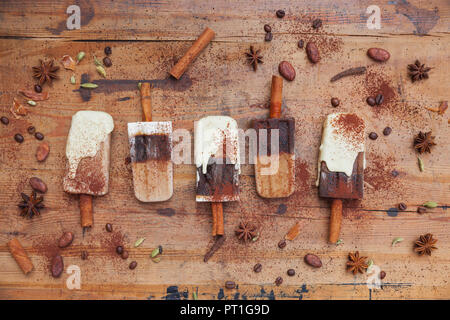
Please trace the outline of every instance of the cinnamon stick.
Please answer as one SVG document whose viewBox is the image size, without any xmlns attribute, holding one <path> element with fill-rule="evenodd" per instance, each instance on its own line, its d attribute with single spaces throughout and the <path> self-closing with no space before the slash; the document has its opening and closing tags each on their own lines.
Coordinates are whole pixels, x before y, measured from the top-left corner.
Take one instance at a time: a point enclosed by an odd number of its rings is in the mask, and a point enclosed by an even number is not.
<svg viewBox="0 0 450 320">
<path fill-rule="evenodd" d="M 213 220 L 212 227 L 212 236 L 216 236 L 217 234 L 217 209 L 214 202 L 212 202 L 211 205 L 212 216 Z"/>
<path fill-rule="evenodd" d="M 32 271 L 34 267 L 33 264 L 28 256 L 26 252 L 20 243 L 16 238 L 14 238 L 8 242 L 8 247 L 11 254 L 25 275 Z"/>
<path fill-rule="evenodd" d="M 220 202 L 212 202 L 213 220 L 215 215 L 216 222 L 215 231 L 213 231 L 213 235 L 224 235 L 224 229 L 223 210 L 223 204 Z M 213 226 L 214 228 L 214 223 Z"/>
<path fill-rule="evenodd" d="M 171 70 L 170 74 L 177 79 L 181 77 L 189 65 L 199 54 L 208 44 L 214 38 L 215 34 L 213 30 L 207 27 L 206 28 L 196 41 L 193 44 L 184 55 Z"/>
<path fill-rule="evenodd" d="M 150 83 L 143 83 L 142 82 L 140 91 L 141 97 L 141 104 L 143 113 L 142 116 L 142 120 L 146 122 L 152 121 L 151 101 L 151 97 L 150 92 L 151 94 L 151 88 Z"/>
<path fill-rule="evenodd" d="M 272 78 L 271 92 L 270 111 L 270 118 L 280 118 L 281 116 L 282 94 L 283 83 L 283 79 L 279 76 L 273 75 Z"/>
<path fill-rule="evenodd" d="M 79 201 L 81 220 L 81 226 L 84 228 L 88 227 L 92 227 L 93 223 L 93 214 L 92 197 L 91 195 L 81 194 L 80 195 Z"/>
<path fill-rule="evenodd" d="M 342 200 L 340 199 L 334 199 L 332 200 L 331 209 L 330 224 L 329 235 L 329 242 L 331 243 L 335 243 L 338 241 L 340 233 L 342 218 Z"/>
</svg>

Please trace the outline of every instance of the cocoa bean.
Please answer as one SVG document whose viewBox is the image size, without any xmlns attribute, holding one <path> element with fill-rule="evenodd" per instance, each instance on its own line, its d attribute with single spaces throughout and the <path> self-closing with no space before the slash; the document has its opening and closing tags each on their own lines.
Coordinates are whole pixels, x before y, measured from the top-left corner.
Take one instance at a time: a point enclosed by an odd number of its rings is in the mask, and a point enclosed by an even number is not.
<svg viewBox="0 0 450 320">
<path fill-rule="evenodd" d="M 369 50 L 368 48 L 367 54 L 370 58 L 378 62 L 384 62 L 390 59 L 390 54 L 388 51 L 381 48 L 370 48 Z"/>
<path fill-rule="evenodd" d="M 289 81 L 293 81 L 295 78 L 296 74 L 295 70 L 292 65 L 288 62 L 286 61 L 282 61 L 279 65 L 279 72 L 285 79 Z"/>
<path fill-rule="evenodd" d="M 305 263 L 306 263 L 311 266 L 315 268 L 320 268 L 322 265 L 322 263 L 319 257 L 313 254 L 306 254 L 304 258 Z"/>
<path fill-rule="evenodd" d="M 61 237 L 59 240 L 58 245 L 60 248 L 64 248 L 69 246 L 73 241 L 74 240 L 74 236 L 72 232 L 65 232 Z"/>
<path fill-rule="evenodd" d="M 50 148 L 47 142 L 42 142 L 38 147 L 36 151 L 36 159 L 39 161 L 44 161 L 47 157 L 50 151 Z"/>
<path fill-rule="evenodd" d="M 63 259 L 60 255 L 56 255 L 52 260 L 51 265 L 51 273 L 54 278 L 56 278 L 60 277 L 64 269 L 64 266 Z"/>
<path fill-rule="evenodd" d="M 38 192 L 45 193 L 48 189 L 47 190 L 47 185 L 40 179 L 36 177 L 33 177 L 29 179 L 30 186 L 36 191 Z"/>
<path fill-rule="evenodd" d="M 320 56 L 319 51 L 316 45 L 312 42 L 308 42 L 306 46 L 306 52 L 309 59 L 314 64 L 319 62 L 320 60 Z"/>
</svg>

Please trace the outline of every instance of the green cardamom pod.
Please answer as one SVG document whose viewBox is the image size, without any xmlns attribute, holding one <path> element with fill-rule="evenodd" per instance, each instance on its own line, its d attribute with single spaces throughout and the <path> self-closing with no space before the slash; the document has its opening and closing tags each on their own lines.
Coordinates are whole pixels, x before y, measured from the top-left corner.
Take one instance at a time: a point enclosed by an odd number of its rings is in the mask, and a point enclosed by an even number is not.
<svg viewBox="0 0 450 320">
<path fill-rule="evenodd" d="M 424 203 L 423 206 L 429 208 L 435 208 L 439 205 L 436 202 L 432 201 L 428 201 Z"/>
<path fill-rule="evenodd" d="M 162 260 L 158 257 L 154 258 L 151 260 L 155 263 L 158 263 Z"/>
<path fill-rule="evenodd" d="M 106 78 L 106 73 L 105 69 L 101 66 L 97 66 L 96 69 L 99 74 L 103 77 Z"/>
<path fill-rule="evenodd" d="M 140 81 L 138 84 L 139 91 L 141 89 L 142 83 Z"/>
<path fill-rule="evenodd" d="M 198 297 L 197 292 L 194 291 L 193 294 L 193 298 L 194 300 L 198 300 Z"/>
<path fill-rule="evenodd" d="M 82 51 L 78 53 L 76 57 L 78 64 L 85 56 L 85 52 Z"/>
<path fill-rule="evenodd" d="M 418 158 L 418 163 L 420 171 L 423 172 L 424 170 L 424 164 L 421 158 L 419 156 Z"/>
<path fill-rule="evenodd" d="M 36 102 L 32 100 L 28 100 L 27 103 L 32 106 L 36 106 L 38 104 Z"/>
<path fill-rule="evenodd" d="M 137 240 L 136 241 L 134 245 L 134 247 L 139 247 L 145 240 L 145 238 L 140 238 Z"/>
<path fill-rule="evenodd" d="M 393 246 L 398 243 L 403 241 L 404 239 L 400 237 L 396 237 L 398 238 L 394 238 L 392 242 L 392 246 Z"/>
<path fill-rule="evenodd" d="M 98 85 L 93 83 L 83 83 L 79 86 L 83 87 L 81 88 L 94 89 L 98 87 Z"/>
<path fill-rule="evenodd" d="M 94 63 L 96 66 L 100 66 L 103 67 L 103 65 L 101 61 L 97 59 L 95 55 L 93 55 Z"/>
<path fill-rule="evenodd" d="M 152 252 L 151 254 L 151 258 L 155 258 L 160 252 L 159 248 L 155 248 Z"/>
<path fill-rule="evenodd" d="M 76 79 L 74 75 L 72 75 L 70 79 L 71 84 L 75 84 L 76 83 Z"/>
</svg>

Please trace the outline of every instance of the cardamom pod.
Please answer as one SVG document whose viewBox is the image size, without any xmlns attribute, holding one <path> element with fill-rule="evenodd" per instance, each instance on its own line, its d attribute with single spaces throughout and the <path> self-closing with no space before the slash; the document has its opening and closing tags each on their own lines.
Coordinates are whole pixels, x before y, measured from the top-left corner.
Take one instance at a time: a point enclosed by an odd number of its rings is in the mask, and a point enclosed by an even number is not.
<svg viewBox="0 0 450 320">
<path fill-rule="evenodd" d="M 76 79 L 74 75 L 72 75 L 70 79 L 71 84 L 75 84 L 76 83 Z"/>
<path fill-rule="evenodd" d="M 155 258 L 160 252 L 159 246 L 158 248 L 156 248 L 153 250 L 151 254 L 151 258 Z"/>
<path fill-rule="evenodd" d="M 423 172 L 424 170 L 424 164 L 421 158 L 419 156 L 418 158 L 418 163 L 420 171 Z"/>
<path fill-rule="evenodd" d="M 100 66 L 103 67 L 103 65 L 101 61 L 97 59 L 95 55 L 93 55 L 94 63 L 96 66 Z"/>
<path fill-rule="evenodd" d="M 134 247 L 139 247 L 145 240 L 145 238 L 140 238 L 137 240 L 136 241 L 134 245 Z"/>
<path fill-rule="evenodd" d="M 85 52 L 82 51 L 78 53 L 76 57 L 78 64 L 85 56 Z"/>
<path fill-rule="evenodd" d="M 104 68 L 100 65 L 96 67 L 97 72 L 103 77 L 106 78 L 106 72 Z"/>
<path fill-rule="evenodd" d="M 155 263 L 158 263 L 162 260 L 158 257 L 155 258 L 151 260 Z"/>
<path fill-rule="evenodd" d="M 38 104 L 36 102 L 32 100 L 28 100 L 27 103 L 32 106 L 36 106 Z"/>
<path fill-rule="evenodd" d="M 83 83 L 79 86 L 83 87 L 81 88 L 94 89 L 98 87 L 98 85 L 93 83 Z"/>
<path fill-rule="evenodd" d="M 403 241 L 404 239 L 400 237 L 396 237 L 398 238 L 394 238 L 392 242 L 392 246 L 393 246 L 398 243 Z"/>
<path fill-rule="evenodd" d="M 138 84 L 139 91 L 141 89 L 142 83 L 140 81 Z"/>
<path fill-rule="evenodd" d="M 429 208 L 435 208 L 439 205 L 436 202 L 432 201 L 428 201 L 424 203 L 423 206 Z"/>
<path fill-rule="evenodd" d="M 197 292 L 194 291 L 193 294 L 193 298 L 194 300 L 198 300 L 198 297 Z"/>
</svg>

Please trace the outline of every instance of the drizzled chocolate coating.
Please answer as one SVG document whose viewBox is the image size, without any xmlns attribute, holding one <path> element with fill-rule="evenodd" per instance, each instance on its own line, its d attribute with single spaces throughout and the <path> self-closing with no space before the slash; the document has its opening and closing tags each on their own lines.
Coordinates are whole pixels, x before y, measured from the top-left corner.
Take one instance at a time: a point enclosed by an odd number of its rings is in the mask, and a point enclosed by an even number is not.
<svg viewBox="0 0 450 320">
<path fill-rule="evenodd" d="M 150 159 L 163 160 L 167 160 L 167 161 L 171 159 L 171 150 L 169 136 L 166 134 L 154 134 L 150 135 L 139 135 L 135 136 L 133 141 L 134 145 L 135 154 L 131 156 L 131 162 L 144 162 Z"/>
<path fill-rule="evenodd" d="M 271 137 L 272 129 L 279 129 L 279 153 L 285 153 L 294 154 L 294 144 L 295 122 L 294 118 L 286 118 L 284 119 L 274 119 L 258 120 L 254 120 L 253 127 L 257 131 L 258 150 L 267 150 L 267 154 L 269 157 L 272 153 L 271 143 Z M 260 133 L 262 129 L 267 129 L 267 139 L 261 140 Z"/>
</svg>

